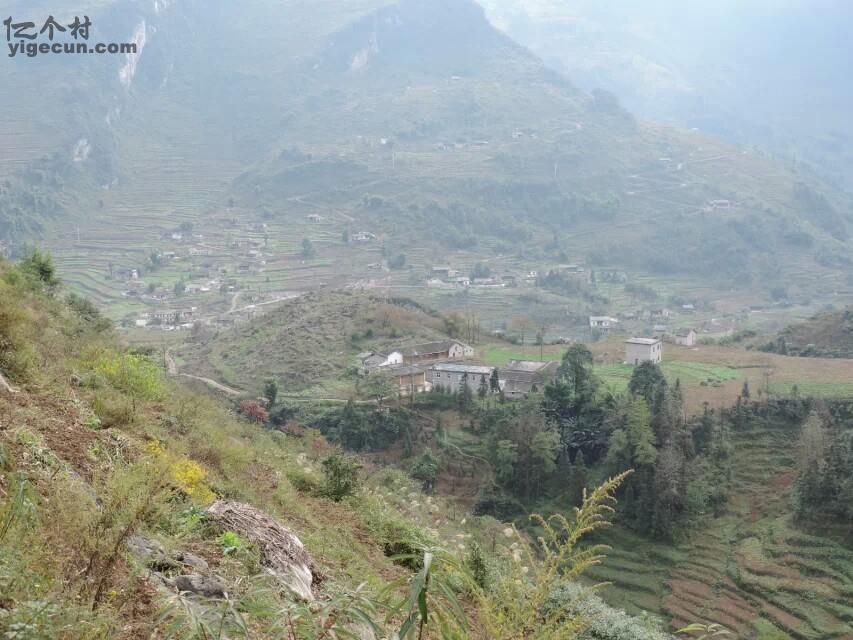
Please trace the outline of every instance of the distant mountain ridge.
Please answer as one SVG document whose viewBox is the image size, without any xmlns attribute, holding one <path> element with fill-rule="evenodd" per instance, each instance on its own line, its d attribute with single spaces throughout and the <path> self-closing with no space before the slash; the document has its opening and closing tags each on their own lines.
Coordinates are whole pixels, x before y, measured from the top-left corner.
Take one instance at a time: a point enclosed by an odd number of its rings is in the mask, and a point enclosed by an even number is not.
<svg viewBox="0 0 853 640">
<path fill-rule="evenodd" d="M 398 250 L 467 251 L 482 257 L 509 253 L 539 261 L 568 255 L 596 266 L 723 282 L 737 275 L 743 286 L 763 289 L 778 280 L 812 282 L 818 272 L 829 294 L 848 270 L 853 206 L 846 195 L 767 158 L 693 134 L 637 121 L 607 92 L 587 94 L 490 24 L 480 6 L 469 0 L 365 0 L 357 2 L 291 0 L 281 3 L 179 2 L 101 2 L 90 5 L 99 36 L 124 41 L 143 28 L 145 44 L 128 81 L 120 80 L 127 59 L 6 61 L 0 71 L 3 83 L 40 83 L 49 108 L 38 116 L 65 134 L 52 137 L 34 133 L 52 164 L 33 175 L 42 158 L 8 174 L 0 199 L 0 238 L 12 246 L 47 236 L 70 278 L 105 298 L 109 285 L 91 281 L 115 264 L 131 269 L 179 221 L 207 224 L 211 216 L 256 218 L 260 211 L 286 229 L 320 208 L 333 213 L 338 224 L 374 232 Z M 23 122 L 38 110 L 29 95 L 0 107 L 5 122 Z M 94 250 L 84 269 L 75 245 L 77 225 Z M 85 160 L 74 161 L 74 149 L 83 139 L 92 149 Z M 57 73 L 74 74 L 75 83 L 49 83 Z M 12 7 L 17 16 L 39 11 L 21 2 Z M 79 93 L 80 109 L 62 106 Z M 239 212 L 223 213 L 230 197 Z M 725 210 L 708 205 L 714 201 L 731 203 Z M 20 153 L 14 142 L 5 152 Z"/>
</svg>

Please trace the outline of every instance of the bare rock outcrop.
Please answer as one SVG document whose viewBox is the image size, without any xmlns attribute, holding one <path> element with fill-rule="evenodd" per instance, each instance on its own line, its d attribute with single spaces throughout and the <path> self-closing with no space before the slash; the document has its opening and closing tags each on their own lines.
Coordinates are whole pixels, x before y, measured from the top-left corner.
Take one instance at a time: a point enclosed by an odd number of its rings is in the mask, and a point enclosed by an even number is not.
<svg viewBox="0 0 853 640">
<path fill-rule="evenodd" d="M 220 529 L 232 531 L 256 545 L 261 552 L 263 565 L 277 580 L 301 599 L 312 602 L 315 598 L 312 588 L 316 571 L 314 562 L 295 533 L 263 512 L 247 504 L 218 500 L 207 509 L 208 516 Z"/>
<path fill-rule="evenodd" d="M 10 385 L 0 372 L 0 391 L 3 391 L 12 394 L 18 393 L 17 389 L 16 389 Z"/>
</svg>

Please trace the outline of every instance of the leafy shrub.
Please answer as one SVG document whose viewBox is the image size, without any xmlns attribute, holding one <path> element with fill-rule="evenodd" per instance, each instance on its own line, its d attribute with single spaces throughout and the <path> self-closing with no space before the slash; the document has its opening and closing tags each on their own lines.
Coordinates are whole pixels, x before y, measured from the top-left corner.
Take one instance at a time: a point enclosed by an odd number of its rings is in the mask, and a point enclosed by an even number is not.
<svg viewBox="0 0 853 640">
<path fill-rule="evenodd" d="M 245 548 L 245 542 L 235 533 L 231 531 L 225 531 L 218 537 L 217 542 L 221 547 L 225 555 L 231 555 Z"/>
<path fill-rule="evenodd" d="M 171 478 L 176 485 L 193 500 L 201 504 L 208 504 L 215 499 L 215 494 L 205 482 L 207 473 L 203 467 L 198 463 L 192 460 L 186 459 L 182 459 L 173 463 L 169 469 Z"/>
<path fill-rule="evenodd" d="M 95 364 L 94 370 L 105 378 L 110 385 L 130 395 L 135 406 L 136 399 L 143 400 L 157 400 L 162 398 L 165 392 L 165 385 L 161 369 L 148 358 L 137 354 L 123 353 L 103 355 Z"/>
<path fill-rule="evenodd" d="M 263 424 L 269 421 L 269 412 L 259 402 L 251 400 L 243 400 L 240 404 L 240 412 L 252 421 Z"/>
<path fill-rule="evenodd" d="M 106 390 L 99 393 L 92 401 L 92 409 L 94 413 L 94 417 L 98 420 L 101 428 L 121 427 L 132 423 L 135 417 L 135 413 L 133 403 L 124 395 Z"/>
<path fill-rule="evenodd" d="M 340 501 L 347 497 L 356 494 L 360 487 L 360 476 L 361 464 L 351 458 L 335 454 L 325 459 L 322 464 L 324 471 L 325 481 L 322 494 L 335 501 Z"/>
<path fill-rule="evenodd" d="M 309 470 L 300 467 L 289 468 L 286 472 L 286 477 L 296 490 L 302 493 L 309 494 L 323 494 L 323 485 L 317 475 Z"/>
</svg>

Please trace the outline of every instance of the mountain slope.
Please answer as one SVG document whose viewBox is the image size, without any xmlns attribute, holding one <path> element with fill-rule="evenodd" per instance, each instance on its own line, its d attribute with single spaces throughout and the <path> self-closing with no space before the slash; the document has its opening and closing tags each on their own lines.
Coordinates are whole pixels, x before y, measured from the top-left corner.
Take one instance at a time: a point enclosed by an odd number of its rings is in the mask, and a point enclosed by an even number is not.
<svg viewBox="0 0 853 640">
<path fill-rule="evenodd" d="M 468 0 L 340 3 L 324 2 L 251 3 L 100 3 L 93 13 L 100 32 L 121 41 L 144 32 L 145 46 L 127 74 L 128 60 L 48 60 L 61 71 L 83 68 L 95 88 L 86 92 L 87 108 L 56 116 L 73 133 L 55 142 L 60 164 L 38 180 L 21 172 L 0 197 L 4 241 L 18 245 L 41 228 L 74 286 L 115 307 L 117 317 L 138 305 L 121 297 L 125 283 L 112 277 L 114 271 L 147 270 L 150 252 L 165 250 L 163 235 L 181 224 L 195 224 L 208 256 L 194 261 L 235 271 L 241 261 L 230 246 L 246 224 L 267 223 L 269 285 L 261 278 L 246 279 L 252 286 L 309 288 L 292 267 L 302 236 L 317 239 L 321 257 L 331 262 L 342 250 L 341 232 L 372 231 L 392 250 L 407 251 L 412 266 L 426 267 L 435 254 L 465 253 L 468 261 L 513 253 L 531 269 L 543 261 L 585 261 L 603 269 L 621 269 L 673 279 L 700 278 L 728 291 L 731 279 L 755 293 L 781 282 L 817 287 L 815 295 L 834 295 L 849 268 L 850 202 L 846 196 L 760 155 L 720 144 L 697 134 L 637 122 L 607 94 L 586 95 L 489 24 L 481 8 Z M 326 263 L 324 282 L 343 275 L 366 278 L 375 254 L 351 251 L 345 274 Z M 83 137 L 92 148 L 86 160 L 74 162 L 74 149 Z M 305 225 L 307 215 L 320 212 L 328 220 L 319 228 Z M 191 269 L 170 269 L 168 288 Z M 63 94 L 48 83 L 48 98 Z M 11 73 L 17 73 L 24 61 L 14 59 Z"/>
<path fill-rule="evenodd" d="M 483 0 L 492 20 L 510 35 L 531 48 L 555 68 L 565 71 L 585 90 L 600 88 L 615 92 L 634 111 L 648 118 L 699 129 L 733 142 L 762 146 L 793 163 L 808 166 L 849 190 L 853 184 L 850 125 L 844 114 L 850 110 L 853 100 L 843 61 L 853 19 L 849 6 L 829 1 L 724 2 L 655 0 L 641 4 L 630 2 L 555 2 L 548 0 Z"/>
<path fill-rule="evenodd" d="M 853 358 L 853 309 L 848 308 L 843 310 L 819 314 L 806 321 L 791 325 L 778 334 L 775 340 L 762 347 L 768 350 L 782 351 L 792 355 L 819 357 Z"/>
<path fill-rule="evenodd" d="M 408 301 L 388 301 L 367 294 L 348 291 L 326 291 L 308 294 L 285 303 L 252 322 L 203 338 L 178 353 L 191 370 L 242 389 L 260 391 L 261 381 L 274 378 L 280 386 L 282 395 L 310 391 L 315 395 L 336 395 L 351 385 L 352 379 L 349 369 L 355 365 L 357 352 L 373 350 L 381 351 L 394 344 L 428 342 L 447 338 L 442 318 L 437 314 L 429 315 Z"/>
</svg>

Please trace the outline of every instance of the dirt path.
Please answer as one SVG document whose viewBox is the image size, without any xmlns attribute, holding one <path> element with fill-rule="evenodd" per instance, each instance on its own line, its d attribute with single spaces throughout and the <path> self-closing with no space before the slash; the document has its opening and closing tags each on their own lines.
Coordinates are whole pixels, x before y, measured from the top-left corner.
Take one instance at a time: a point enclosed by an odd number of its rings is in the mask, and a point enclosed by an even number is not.
<svg viewBox="0 0 853 640">
<path fill-rule="evenodd" d="M 171 352 L 171 347 L 165 350 L 164 358 L 168 375 L 174 377 L 183 377 L 201 382 L 215 390 L 222 392 L 229 396 L 235 397 L 245 395 L 244 392 L 228 386 L 208 378 L 180 372 L 174 357 Z"/>
<path fill-rule="evenodd" d="M 242 312 L 251 309 L 259 307 L 266 306 L 293 299 L 298 297 L 303 294 L 297 293 L 293 293 L 267 301 L 252 304 L 239 308 L 235 308 L 237 298 L 236 294 L 232 302 L 231 309 L 227 312 L 230 314 Z"/>
<path fill-rule="evenodd" d="M 231 301 L 230 307 L 228 311 L 228 313 L 234 313 L 236 309 L 236 306 L 240 296 L 241 296 L 242 292 L 238 291 L 234 295 Z"/>
</svg>

